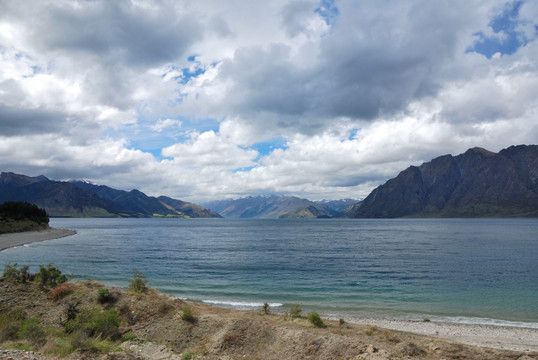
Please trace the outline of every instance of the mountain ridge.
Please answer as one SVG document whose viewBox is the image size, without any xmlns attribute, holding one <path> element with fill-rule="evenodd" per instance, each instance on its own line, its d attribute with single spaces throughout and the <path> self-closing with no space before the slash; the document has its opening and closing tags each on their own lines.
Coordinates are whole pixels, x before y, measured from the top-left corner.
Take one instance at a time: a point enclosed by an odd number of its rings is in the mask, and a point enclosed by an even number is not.
<svg viewBox="0 0 538 360">
<path fill-rule="evenodd" d="M 45 209 L 50 216 L 57 217 L 187 217 L 191 218 L 202 217 L 222 217 L 218 214 L 195 204 L 165 197 L 168 203 L 155 197 L 151 197 L 136 189 L 129 191 L 119 190 L 103 185 L 97 185 L 82 181 L 57 181 L 51 180 L 42 175 L 35 177 L 31 177 L 10 172 L 1 172 L 0 177 L 0 203 L 8 201 L 24 201 L 33 203 Z"/>
<path fill-rule="evenodd" d="M 538 217 L 538 145 L 517 145 L 502 150 L 496 153 L 480 148 L 472 148 L 457 156 L 447 155 L 440 156 L 418 166 L 411 166 L 375 189 L 364 199 L 360 206 L 355 207 L 352 217 L 359 218 L 433 217 Z"/>
<path fill-rule="evenodd" d="M 204 203 L 205 206 L 215 211 L 225 217 L 234 218 L 325 218 L 334 216 L 351 203 L 357 202 L 357 200 L 347 199 L 316 202 L 293 196 L 281 196 L 272 195 L 268 196 L 252 196 L 236 199 L 220 200 Z"/>
</svg>

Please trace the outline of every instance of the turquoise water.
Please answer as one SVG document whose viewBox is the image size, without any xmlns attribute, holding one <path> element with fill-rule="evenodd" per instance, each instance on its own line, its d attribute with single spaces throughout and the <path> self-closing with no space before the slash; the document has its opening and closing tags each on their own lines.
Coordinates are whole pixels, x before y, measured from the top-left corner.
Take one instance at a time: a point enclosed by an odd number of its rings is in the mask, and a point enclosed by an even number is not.
<svg viewBox="0 0 538 360">
<path fill-rule="evenodd" d="M 301 304 L 304 312 L 315 310 L 325 315 L 381 317 L 417 319 L 427 318 L 458 322 L 512 324 L 538 327 L 538 219 L 438 219 L 374 220 L 329 219 L 317 220 L 293 219 L 280 220 L 190 219 L 51 219 L 51 226 L 78 230 L 78 235 L 0 251 L 0 266 L 10 263 L 28 264 L 36 271 L 39 264 L 53 263 L 63 271 L 81 279 L 89 277 L 113 286 L 126 287 L 134 269 L 142 271 L 148 279 L 150 285 L 175 296 L 218 305 L 240 308 L 256 308 L 268 301 L 274 310 L 283 310 L 295 303 Z"/>
</svg>

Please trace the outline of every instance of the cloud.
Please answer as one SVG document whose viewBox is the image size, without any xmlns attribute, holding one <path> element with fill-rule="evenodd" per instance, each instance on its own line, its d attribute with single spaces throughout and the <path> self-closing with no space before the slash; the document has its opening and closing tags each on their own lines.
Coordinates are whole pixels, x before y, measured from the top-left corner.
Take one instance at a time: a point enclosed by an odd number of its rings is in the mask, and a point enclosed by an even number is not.
<svg viewBox="0 0 538 360">
<path fill-rule="evenodd" d="M 166 120 L 159 119 L 156 124 L 151 127 L 153 131 L 161 132 L 166 129 L 171 128 L 177 127 L 180 128 L 182 124 L 181 120 L 165 119 Z"/>
<path fill-rule="evenodd" d="M 0 163 L 1 169 L 36 175 L 42 173 L 55 179 L 82 178 L 126 189 L 135 187 L 154 195 L 163 194 L 189 200 L 281 193 L 313 198 L 364 197 L 374 187 L 407 167 L 447 153 L 456 154 L 476 145 L 495 151 L 516 143 L 535 143 L 538 136 L 538 70 L 534 59 L 538 58 L 538 6 L 532 1 L 419 1 L 393 2 L 338 0 L 288 0 L 236 2 L 127 0 L 123 1 L 25 1 L 5 0 L 0 3 Z"/>
<path fill-rule="evenodd" d="M 255 150 L 242 149 L 235 144 L 212 131 L 208 131 L 203 133 L 192 133 L 189 142 L 176 144 L 165 148 L 161 151 L 163 156 L 173 158 L 176 163 L 182 166 L 205 168 L 209 167 L 232 170 L 239 168 L 253 166 L 254 164 L 253 160 L 259 155 Z"/>
</svg>

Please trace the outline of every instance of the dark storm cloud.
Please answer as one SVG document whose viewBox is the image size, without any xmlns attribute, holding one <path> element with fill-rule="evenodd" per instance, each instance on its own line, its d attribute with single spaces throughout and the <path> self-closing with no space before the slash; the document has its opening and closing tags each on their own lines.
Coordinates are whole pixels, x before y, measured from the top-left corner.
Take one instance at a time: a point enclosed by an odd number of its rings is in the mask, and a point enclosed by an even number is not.
<svg viewBox="0 0 538 360">
<path fill-rule="evenodd" d="M 15 13 L 22 18 L 33 15 L 33 22 L 26 27 L 34 46 L 48 52 L 54 51 L 71 52 L 74 57 L 77 52 L 100 57 L 103 62 L 117 61 L 127 64 L 139 66 L 153 66 L 172 61 L 183 55 L 190 45 L 196 40 L 201 38 L 203 29 L 194 17 L 179 13 L 173 7 L 174 2 L 165 2 L 156 7 L 145 8 L 126 1 L 85 2 L 81 4 L 57 1 L 49 3 L 46 12 L 32 14 L 31 4 L 23 2 L 16 5 Z"/>
<path fill-rule="evenodd" d="M 48 133 L 57 132 L 66 126 L 65 115 L 59 112 L 52 111 L 45 109 L 23 109 L 15 107 L 11 107 L 0 105 L 0 136 L 9 136 L 26 135 Z"/>
<path fill-rule="evenodd" d="M 238 115 L 254 119 L 253 114 L 268 112 L 280 117 L 280 123 L 286 127 L 286 119 L 290 114 L 291 127 L 305 126 L 304 132 L 309 132 L 312 121 L 319 123 L 323 117 L 329 127 L 334 118 L 343 117 L 362 120 L 370 120 L 402 111 L 412 102 L 430 96 L 436 96 L 447 76 L 445 67 L 460 53 L 463 31 L 454 31 L 454 28 L 464 29 L 472 25 L 472 11 L 463 14 L 460 9 L 465 7 L 464 3 L 456 4 L 397 4 L 389 11 L 374 2 L 338 2 L 343 6 L 333 28 L 319 40 L 319 51 L 311 63 L 316 65 L 305 67 L 296 61 L 286 46 L 273 44 L 264 48 L 254 46 L 236 50 L 234 57 L 223 63 L 221 76 L 234 81 L 235 85 L 226 98 Z M 282 13 L 282 25 L 288 35 L 295 36 L 305 29 L 305 14 L 316 15 L 308 2 L 298 1 L 287 4 Z"/>
</svg>

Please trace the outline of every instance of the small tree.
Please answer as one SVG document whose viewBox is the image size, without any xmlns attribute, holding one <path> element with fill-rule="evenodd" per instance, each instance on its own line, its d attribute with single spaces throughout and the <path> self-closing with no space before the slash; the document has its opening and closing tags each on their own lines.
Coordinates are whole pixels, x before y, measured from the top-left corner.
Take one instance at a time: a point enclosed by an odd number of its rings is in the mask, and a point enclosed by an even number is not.
<svg viewBox="0 0 538 360">
<path fill-rule="evenodd" d="M 143 293 L 147 291 L 147 280 L 144 274 L 141 272 L 135 269 L 133 272 L 133 280 L 130 281 L 129 289 L 137 293 Z"/>
<path fill-rule="evenodd" d="M 65 283 L 67 281 L 67 277 L 62 274 L 60 270 L 54 267 L 52 263 L 49 263 L 46 267 L 42 265 L 38 265 L 40 269 L 37 277 L 42 287 L 50 287 L 52 288 L 57 286 L 57 285 Z"/>
<path fill-rule="evenodd" d="M 264 313 L 265 314 L 269 314 L 270 312 L 269 307 L 270 307 L 268 303 L 266 301 L 263 305 L 262 309 Z"/>
<path fill-rule="evenodd" d="M 293 304 L 290 308 L 289 312 L 291 317 L 296 318 L 300 317 L 301 315 L 302 310 L 299 304 Z"/>
<path fill-rule="evenodd" d="M 320 316 L 317 312 L 311 312 L 308 316 L 308 318 L 309 322 L 310 322 L 317 327 L 324 327 L 325 325 L 322 320 Z"/>
</svg>

